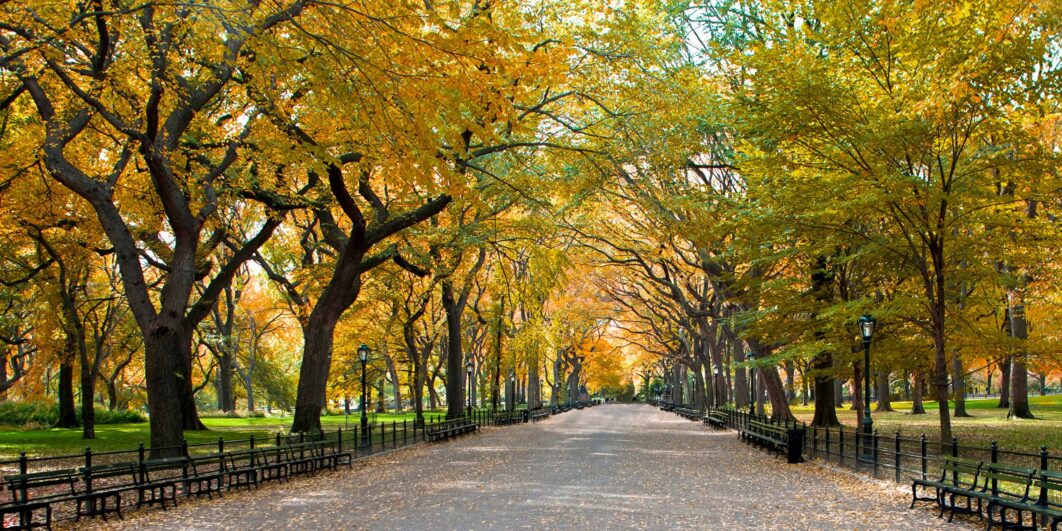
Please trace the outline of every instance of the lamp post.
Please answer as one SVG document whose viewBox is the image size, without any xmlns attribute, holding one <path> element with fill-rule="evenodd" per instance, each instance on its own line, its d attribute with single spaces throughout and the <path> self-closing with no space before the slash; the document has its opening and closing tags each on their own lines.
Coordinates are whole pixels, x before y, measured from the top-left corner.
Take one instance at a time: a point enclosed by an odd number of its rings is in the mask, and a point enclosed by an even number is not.
<svg viewBox="0 0 1062 531">
<path fill-rule="evenodd" d="M 714 364 L 713 367 L 712 394 L 712 401 L 713 407 L 718 407 L 719 384 L 720 368 L 719 364 Z"/>
<path fill-rule="evenodd" d="M 863 342 L 864 352 L 864 417 L 863 421 L 864 445 L 863 444 L 865 458 L 872 459 L 873 430 L 873 422 L 871 416 L 870 395 L 870 347 L 873 335 L 875 329 L 876 321 L 871 315 L 867 314 L 860 317 L 858 321 L 859 327 Z"/>
<path fill-rule="evenodd" d="M 358 352 L 361 364 L 361 392 L 360 407 L 361 417 L 360 421 L 362 433 L 362 446 L 367 446 L 368 437 L 367 439 L 368 421 L 366 407 L 366 370 L 367 360 L 371 349 L 367 345 L 363 344 L 358 347 Z"/>
<path fill-rule="evenodd" d="M 467 399 L 467 416 L 471 418 L 472 412 L 472 383 L 473 365 L 470 359 L 466 364 L 466 375 L 467 387 L 466 391 Z"/>
<path fill-rule="evenodd" d="M 757 355 L 753 352 L 748 352 L 747 358 L 750 365 L 749 368 L 749 379 L 750 397 L 749 412 L 750 418 L 755 416 L 756 395 L 755 390 L 755 369 L 753 365 Z"/>
<path fill-rule="evenodd" d="M 516 403 L 515 390 L 515 372 L 510 372 L 509 387 L 507 394 L 507 401 L 509 408 L 510 413 L 515 410 Z"/>
</svg>

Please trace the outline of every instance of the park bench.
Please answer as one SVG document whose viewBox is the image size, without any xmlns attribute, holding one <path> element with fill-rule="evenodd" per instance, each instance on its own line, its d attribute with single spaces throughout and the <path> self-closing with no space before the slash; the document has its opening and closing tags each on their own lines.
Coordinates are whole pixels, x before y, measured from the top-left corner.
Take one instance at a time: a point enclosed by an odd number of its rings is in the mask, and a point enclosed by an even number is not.
<svg viewBox="0 0 1062 531">
<path fill-rule="evenodd" d="M 704 425 L 705 424 L 715 428 L 726 428 L 727 417 L 726 410 L 719 408 L 709 408 L 703 418 Z"/>
<path fill-rule="evenodd" d="M 287 463 L 288 471 L 289 475 L 307 474 L 312 475 L 316 473 L 317 467 L 317 460 L 313 450 L 313 443 L 305 443 L 299 443 L 289 444 L 284 447 L 286 454 L 283 458 Z"/>
<path fill-rule="evenodd" d="M 998 524 L 1002 528 L 1024 528 L 1025 514 L 1030 513 L 1034 529 L 1036 526 L 1036 515 L 1043 516 L 1044 527 L 1047 527 L 1047 518 L 1053 516 L 1054 520 L 1052 527 L 1057 530 L 1057 524 L 1062 512 L 1057 504 L 1052 508 L 1049 495 L 1039 500 L 1040 489 L 1033 495 L 1032 486 L 1044 487 L 1044 494 L 1049 494 L 1051 490 L 1062 490 L 1062 474 L 1047 471 L 1007 466 L 993 463 L 988 465 L 983 487 L 975 495 L 980 501 L 987 501 L 988 530 Z M 1013 521 L 1008 520 L 1007 513 L 1013 511 L 1017 519 Z M 998 521 L 994 517 L 997 509 L 999 514 Z"/>
<path fill-rule="evenodd" d="M 436 423 L 429 425 L 425 432 L 429 441 L 441 440 L 462 434 L 471 432 L 477 430 L 479 426 L 467 418 L 462 417 L 455 419 Z"/>
<path fill-rule="evenodd" d="M 138 493 L 137 508 L 146 505 L 150 506 L 157 503 L 165 510 L 167 500 L 172 501 L 174 506 L 177 507 L 177 485 L 181 478 L 187 475 L 187 468 L 191 459 L 185 457 L 148 459 L 141 463 L 136 488 Z"/>
<path fill-rule="evenodd" d="M 524 422 L 524 416 L 522 411 L 513 411 L 511 412 L 505 412 L 499 413 L 495 416 L 494 421 L 495 425 L 506 425 L 520 423 Z"/>
<path fill-rule="evenodd" d="M 683 417 L 687 419 L 694 420 L 700 420 L 704 415 L 704 411 L 698 409 L 683 407 L 675 407 L 674 412 Z"/>
<path fill-rule="evenodd" d="M 205 493 L 211 499 L 214 492 L 220 496 L 224 486 L 226 457 L 224 453 L 215 453 L 190 458 L 184 474 L 180 481 L 184 495 L 200 497 Z"/>
<path fill-rule="evenodd" d="M 1001 500 L 997 502 L 990 502 L 988 509 L 990 526 L 992 522 L 992 510 L 995 505 L 1001 506 L 1000 522 L 1006 522 L 1005 509 L 1013 509 L 1018 511 L 1018 520 L 1022 521 L 1022 512 L 1029 511 L 1033 516 L 1035 525 L 1035 515 L 1040 515 L 1041 519 L 1040 525 L 1053 531 L 1057 531 L 1062 517 L 1062 473 L 1048 470 L 1038 470 L 1031 487 L 1040 491 L 1036 500 L 1027 499 L 1022 502 Z"/>
<path fill-rule="evenodd" d="M 263 482 L 276 480 L 283 481 L 288 479 L 292 475 L 292 471 L 289 465 L 288 458 L 289 452 L 282 446 L 257 449 L 252 458 L 252 466 L 254 466 L 258 473 L 257 482 Z"/>
<path fill-rule="evenodd" d="M 980 476 L 977 480 L 979 484 L 972 487 L 961 485 L 946 486 L 942 488 L 941 501 L 941 515 L 945 509 L 949 511 L 949 523 L 957 512 L 975 514 L 980 518 L 986 502 L 990 509 L 1003 503 L 1013 503 L 1020 506 L 1027 503 L 1030 489 L 1036 471 L 1033 469 L 1016 467 L 999 463 L 981 464 Z M 1022 527 L 1020 523 L 1024 512 L 1018 510 L 1018 524 L 1007 524 L 1005 520 L 999 524 L 1003 527 Z M 991 509 L 987 528 L 991 529 L 994 525 Z M 956 499 L 966 499 L 966 506 L 960 506 L 956 503 Z M 1005 509 L 1001 509 L 1001 518 L 1005 518 Z M 977 502 L 976 508 L 972 505 Z"/>
<path fill-rule="evenodd" d="M 253 486 L 257 488 L 259 480 L 259 475 L 265 458 L 261 450 L 249 449 L 229 452 L 224 455 L 224 473 L 226 486 L 228 490 L 245 486 L 249 489 Z"/>
<path fill-rule="evenodd" d="M 340 464 L 347 464 L 352 466 L 352 457 L 350 453 L 344 453 L 338 452 L 338 445 L 335 441 L 322 440 L 311 443 L 311 452 L 316 469 L 323 469 L 336 470 Z"/>
<path fill-rule="evenodd" d="M 955 490 L 972 492 L 977 488 L 983 465 L 981 461 L 950 456 L 946 456 L 943 463 L 940 479 L 918 478 L 912 478 L 912 496 L 911 509 L 920 501 L 931 501 L 938 505 L 941 517 L 945 509 L 945 497 L 949 491 Z M 918 491 L 920 487 L 923 493 L 931 489 L 935 492 L 933 498 L 923 495 L 919 496 Z"/>
<path fill-rule="evenodd" d="M 105 520 L 108 513 L 116 513 L 121 519 L 121 493 L 135 488 L 137 481 L 137 462 L 120 462 L 115 463 L 82 467 L 80 471 L 85 486 L 83 491 L 75 496 L 76 507 L 75 520 L 79 520 L 83 516 L 93 517 L 102 516 Z M 108 505 L 108 500 L 114 503 Z"/>
<path fill-rule="evenodd" d="M 536 422 L 541 419 L 547 417 L 551 416 L 551 410 L 547 408 L 539 408 L 541 409 L 531 410 L 530 417 L 532 422 Z"/>
<path fill-rule="evenodd" d="M 75 483 L 78 479 L 75 469 L 61 469 L 48 471 L 5 476 L 5 481 L 12 498 L 10 502 L 0 506 L 0 525 L 10 514 L 18 515 L 18 529 L 32 529 L 38 527 L 51 528 L 52 514 L 51 502 L 71 500 L 75 494 Z M 35 520 L 34 515 L 42 510 L 44 514 L 44 521 Z"/>
<path fill-rule="evenodd" d="M 788 463 L 798 463 L 803 462 L 803 451 L 804 429 L 798 425 L 776 424 L 755 420 L 751 420 L 739 429 L 739 434 L 742 439 L 764 449 L 786 455 Z"/>
</svg>

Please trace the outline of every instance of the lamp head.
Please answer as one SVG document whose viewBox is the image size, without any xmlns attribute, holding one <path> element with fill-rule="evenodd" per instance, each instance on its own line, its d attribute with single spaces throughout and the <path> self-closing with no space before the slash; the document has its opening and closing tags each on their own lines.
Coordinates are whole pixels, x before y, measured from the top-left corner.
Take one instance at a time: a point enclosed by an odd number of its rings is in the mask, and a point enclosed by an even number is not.
<svg viewBox="0 0 1062 531">
<path fill-rule="evenodd" d="M 370 349 L 366 344 L 361 344 L 358 349 L 359 357 L 363 363 L 367 361 L 369 355 Z"/>
<path fill-rule="evenodd" d="M 876 319 L 869 314 L 865 314 L 859 318 L 858 322 L 861 335 L 863 340 L 868 343 L 871 341 L 876 325 Z"/>
</svg>

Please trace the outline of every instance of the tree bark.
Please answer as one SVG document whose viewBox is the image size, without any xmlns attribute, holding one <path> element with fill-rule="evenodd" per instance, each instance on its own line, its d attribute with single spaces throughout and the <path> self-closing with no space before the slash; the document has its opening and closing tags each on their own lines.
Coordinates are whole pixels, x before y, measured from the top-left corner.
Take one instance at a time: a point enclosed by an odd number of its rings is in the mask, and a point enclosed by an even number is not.
<svg viewBox="0 0 1062 531">
<path fill-rule="evenodd" d="M 235 404 L 233 388 L 233 354 L 230 349 L 224 348 L 218 360 L 218 374 L 216 378 L 216 388 L 219 410 L 226 412 L 230 412 L 235 410 Z"/>
<path fill-rule="evenodd" d="M 895 410 L 891 407 L 890 387 L 889 382 L 890 374 L 887 369 L 879 369 L 876 380 L 877 404 L 876 411 L 883 412 L 891 412 Z"/>
<path fill-rule="evenodd" d="M 914 380 L 913 391 L 912 406 L 911 415 L 919 415 L 926 414 L 923 401 L 924 395 L 924 379 L 921 371 L 915 371 L 913 376 Z"/>
<path fill-rule="evenodd" d="M 834 366 L 831 354 L 823 350 L 812 359 L 812 371 L 814 375 L 815 401 L 812 425 L 818 427 L 836 427 L 841 426 L 835 411 L 839 404 L 834 402 L 836 395 L 836 386 L 841 382 L 836 382 L 833 374 Z"/>
<path fill-rule="evenodd" d="M 467 300 L 467 289 L 461 297 L 455 296 L 452 282 L 448 279 L 442 282 L 441 293 L 442 304 L 446 317 L 446 369 L 448 375 L 464 375 L 464 359 L 462 347 L 462 331 L 461 322 L 465 304 Z M 459 418 L 465 415 L 464 407 L 466 378 L 450 376 L 446 381 L 447 413 L 447 419 Z"/>
<path fill-rule="evenodd" d="M 60 362 L 58 384 L 58 415 L 56 427 L 61 428 L 74 428 L 79 426 L 76 418 L 74 394 L 73 391 L 73 359 L 65 359 Z M 68 338 L 67 344 L 67 348 L 76 348 Z M 68 352 L 66 356 L 73 356 L 73 352 Z"/>
<path fill-rule="evenodd" d="M 954 415 L 956 418 L 963 417 L 970 417 L 966 410 L 966 381 L 964 367 L 959 353 L 957 350 L 953 353 L 952 360 L 952 387 L 954 398 Z"/>
<path fill-rule="evenodd" d="M 1000 379 L 1000 399 L 997 408 L 1008 409 L 1008 411 L 1010 407 L 1011 381 L 1011 356 L 1006 356 L 1000 363 L 1001 378 Z"/>
<path fill-rule="evenodd" d="M 853 364 L 852 371 L 854 376 L 852 379 L 853 384 L 852 388 L 851 407 L 856 412 L 857 424 L 860 430 L 865 416 L 863 385 L 862 361 L 858 361 Z"/>
<path fill-rule="evenodd" d="M 1008 418 L 1013 417 L 1027 419 L 1035 418 L 1031 412 L 1028 399 L 1028 373 L 1026 365 L 1027 354 L 1023 351 L 1011 356 L 1010 406 L 1008 412 Z M 1008 295 L 1011 337 L 1018 340 L 1023 350 L 1028 337 L 1028 326 L 1026 318 L 1023 297 L 1015 290 L 1011 290 Z"/>
<path fill-rule="evenodd" d="M 333 310 L 320 300 L 308 319 L 304 339 L 303 357 L 300 372 L 294 417 L 291 432 L 296 433 L 317 433 L 321 431 L 320 416 L 325 406 L 326 388 L 330 366 L 335 326 L 341 310 Z"/>
</svg>

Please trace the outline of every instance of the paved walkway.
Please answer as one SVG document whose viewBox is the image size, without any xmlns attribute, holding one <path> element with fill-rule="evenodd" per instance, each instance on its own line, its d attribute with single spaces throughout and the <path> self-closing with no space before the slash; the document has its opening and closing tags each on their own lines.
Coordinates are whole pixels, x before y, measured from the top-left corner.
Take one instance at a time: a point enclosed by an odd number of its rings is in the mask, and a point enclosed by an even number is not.
<svg viewBox="0 0 1062 531">
<path fill-rule="evenodd" d="M 249 493 L 227 494 L 223 500 L 189 502 L 167 512 L 148 510 L 129 515 L 123 524 L 94 522 L 107 528 L 200 529 L 544 529 L 720 529 L 724 528 L 819 529 L 967 529 L 970 523 L 946 524 L 927 508 L 908 510 L 906 498 L 891 484 L 870 482 L 811 464 L 791 465 L 739 442 L 733 431 L 717 431 L 643 405 L 607 405 L 568 413 L 537 424 L 495 429 L 451 442 L 424 445 L 363 461 L 353 469 L 270 486 Z"/>
</svg>

